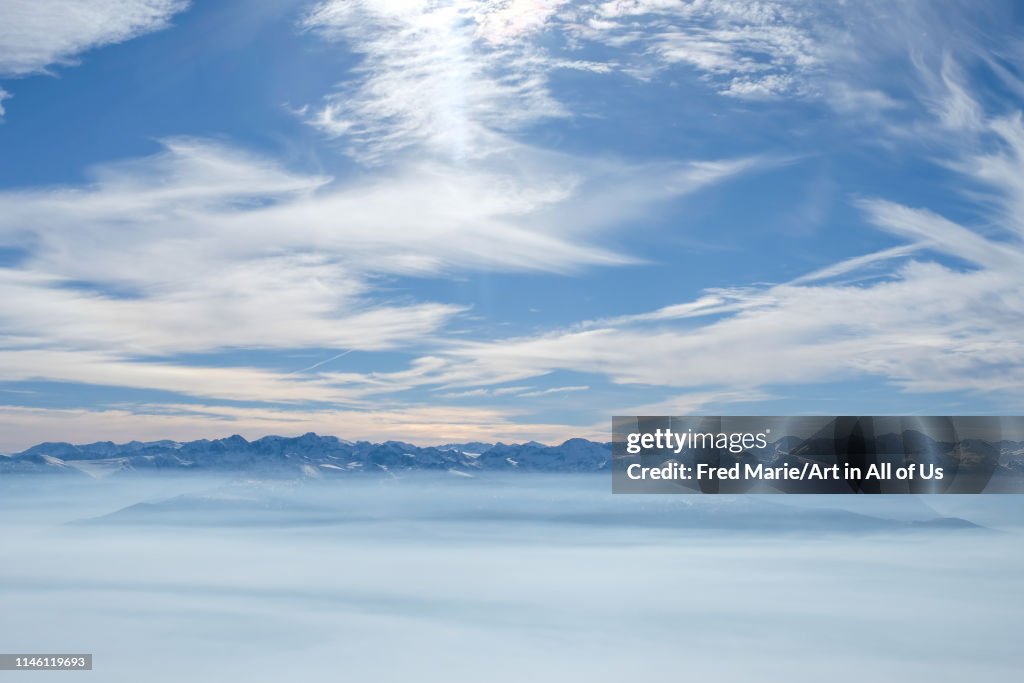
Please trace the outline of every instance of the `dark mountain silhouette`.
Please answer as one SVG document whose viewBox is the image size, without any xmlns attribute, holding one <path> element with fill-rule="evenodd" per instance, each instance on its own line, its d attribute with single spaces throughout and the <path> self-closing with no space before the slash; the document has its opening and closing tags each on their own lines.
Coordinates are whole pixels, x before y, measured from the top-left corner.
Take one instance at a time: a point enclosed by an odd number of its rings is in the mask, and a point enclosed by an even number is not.
<svg viewBox="0 0 1024 683">
<path fill-rule="evenodd" d="M 412 470 L 445 471 L 468 474 L 488 470 L 514 470 L 548 472 L 594 472 L 608 470 L 611 459 L 611 445 L 573 438 L 560 445 L 549 446 L 535 442 L 520 444 L 451 444 L 439 447 L 422 447 L 399 441 L 388 441 L 381 443 L 347 441 L 334 437 L 308 433 L 298 437 L 269 436 L 251 441 L 237 435 L 217 440 L 135 442 L 119 445 L 110 442 L 76 445 L 65 443 L 43 443 L 8 457 L 0 457 L 0 475 L 51 473 L 98 477 L 158 470 L 183 471 L 241 471 L 258 473 L 291 472 L 314 478 L 338 476 L 360 472 L 389 473 Z"/>
</svg>

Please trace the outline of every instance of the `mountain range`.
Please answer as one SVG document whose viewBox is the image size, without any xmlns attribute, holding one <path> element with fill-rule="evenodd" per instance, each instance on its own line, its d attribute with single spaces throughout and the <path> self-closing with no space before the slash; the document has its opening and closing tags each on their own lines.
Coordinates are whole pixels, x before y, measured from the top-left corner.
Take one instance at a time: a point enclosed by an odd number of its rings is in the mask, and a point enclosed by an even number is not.
<svg viewBox="0 0 1024 683">
<path fill-rule="evenodd" d="M 558 446 L 549 446 L 533 441 L 521 444 L 491 444 L 478 442 L 427 447 L 396 441 L 377 443 L 354 441 L 308 433 L 298 437 L 268 436 L 251 441 L 237 435 L 222 439 L 184 442 L 160 441 L 117 444 L 108 441 L 82 445 L 63 443 L 42 443 L 19 453 L 0 458 L 0 475 L 51 473 L 99 478 L 136 472 L 167 471 L 241 471 L 265 474 L 294 474 L 312 478 L 322 478 L 362 472 L 390 473 L 413 470 L 442 471 L 469 475 L 481 471 L 596 472 L 610 469 L 611 444 L 572 438 Z"/>
</svg>

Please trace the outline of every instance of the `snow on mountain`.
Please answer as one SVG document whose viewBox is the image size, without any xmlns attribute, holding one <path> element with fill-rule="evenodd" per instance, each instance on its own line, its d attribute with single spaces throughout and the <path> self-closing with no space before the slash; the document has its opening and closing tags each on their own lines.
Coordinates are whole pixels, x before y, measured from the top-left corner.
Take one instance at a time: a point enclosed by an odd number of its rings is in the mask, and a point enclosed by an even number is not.
<svg viewBox="0 0 1024 683">
<path fill-rule="evenodd" d="M 438 447 L 422 447 L 399 441 L 378 443 L 346 441 L 335 437 L 308 433 L 298 437 L 267 436 L 250 442 L 238 435 L 216 440 L 136 442 L 120 445 L 108 442 L 80 445 L 65 443 L 43 443 L 0 460 L 0 475 L 33 474 L 58 471 L 98 478 L 129 475 L 136 472 L 161 470 L 238 471 L 266 474 L 288 473 L 307 478 L 342 476 L 360 472 L 394 473 L 403 471 L 422 470 L 467 474 L 472 471 L 517 469 L 550 472 L 583 472 L 604 471 L 610 467 L 611 446 L 574 438 L 558 446 L 549 446 L 535 442 L 508 445 L 479 443 L 451 444 Z"/>
</svg>

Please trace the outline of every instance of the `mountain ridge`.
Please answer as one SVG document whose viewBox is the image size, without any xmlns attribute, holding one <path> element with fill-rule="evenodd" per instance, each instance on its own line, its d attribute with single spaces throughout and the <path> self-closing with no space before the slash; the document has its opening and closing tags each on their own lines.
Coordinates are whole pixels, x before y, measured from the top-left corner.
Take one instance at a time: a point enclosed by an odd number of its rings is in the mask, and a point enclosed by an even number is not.
<svg viewBox="0 0 1024 683">
<path fill-rule="evenodd" d="M 97 478 L 126 473 L 157 470 L 291 472 L 315 479 L 357 472 L 391 472 L 411 470 L 431 470 L 470 474 L 475 471 L 497 471 L 518 470 L 548 472 L 595 472 L 609 470 L 611 462 L 611 444 L 576 438 L 551 446 L 532 441 L 520 444 L 474 442 L 439 446 L 420 446 L 395 440 L 381 442 L 353 441 L 310 432 L 296 437 L 269 435 L 250 441 L 237 434 L 219 439 L 202 439 L 184 442 L 165 440 L 119 444 L 107 441 L 76 445 L 64 442 L 45 442 L 0 459 L 0 474 L 76 473 Z"/>
</svg>

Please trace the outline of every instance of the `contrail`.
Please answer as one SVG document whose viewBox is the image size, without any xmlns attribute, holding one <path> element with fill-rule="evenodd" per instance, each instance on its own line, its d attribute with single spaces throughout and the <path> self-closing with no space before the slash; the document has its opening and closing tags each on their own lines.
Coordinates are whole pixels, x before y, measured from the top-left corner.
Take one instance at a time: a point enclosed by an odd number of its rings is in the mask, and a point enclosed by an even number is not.
<svg viewBox="0 0 1024 683">
<path fill-rule="evenodd" d="M 294 371 L 287 374 L 291 375 L 306 372 L 312 370 L 342 357 L 352 352 L 355 349 L 348 349 L 332 357 L 314 364 L 305 368 Z"/>
</svg>

